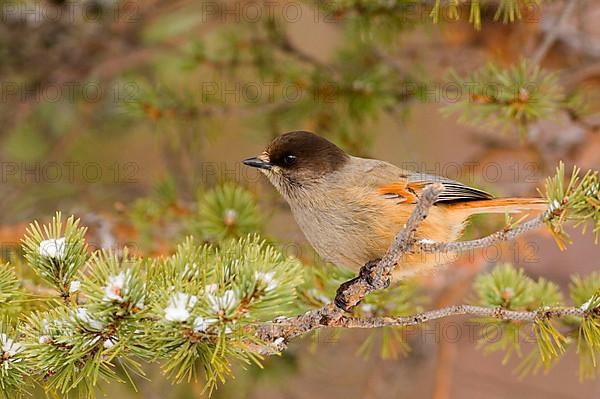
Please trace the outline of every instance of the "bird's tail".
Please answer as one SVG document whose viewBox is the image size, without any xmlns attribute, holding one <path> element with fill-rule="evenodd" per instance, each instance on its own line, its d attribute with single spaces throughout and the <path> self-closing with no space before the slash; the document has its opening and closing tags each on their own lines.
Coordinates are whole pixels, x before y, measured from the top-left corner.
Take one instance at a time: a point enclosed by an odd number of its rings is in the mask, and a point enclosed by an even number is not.
<svg viewBox="0 0 600 399">
<path fill-rule="evenodd" d="M 541 212 L 547 209 L 547 203 L 545 199 L 541 198 L 500 198 L 498 199 L 482 200 L 462 202 L 452 205 L 453 210 L 464 210 L 469 215 L 492 213 L 516 213 L 532 211 L 537 212 Z"/>
</svg>

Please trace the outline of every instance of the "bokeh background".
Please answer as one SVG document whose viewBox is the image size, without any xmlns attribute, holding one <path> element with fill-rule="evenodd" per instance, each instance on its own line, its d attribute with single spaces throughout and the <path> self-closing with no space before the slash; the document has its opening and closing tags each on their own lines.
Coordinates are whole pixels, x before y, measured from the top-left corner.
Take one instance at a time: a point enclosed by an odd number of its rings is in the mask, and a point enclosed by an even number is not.
<svg viewBox="0 0 600 399">
<path fill-rule="evenodd" d="M 129 247 L 145 256 L 167 255 L 185 234 L 203 234 L 202 208 L 206 193 L 226 180 L 245 188 L 258 203 L 261 219 L 238 227 L 234 215 L 223 210 L 233 229 L 259 230 L 310 265 L 316 258 L 292 219 L 285 203 L 255 171 L 244 169 L 239 160 L 258 154 L 273 137 L 288 130 L 308 129 L 323 134 L 353 154 L 383 159 L 407 168 L 445 175 L 505 196 L 534 195 L 560 161 L 586 169 L 600 168 L 599 102 L 600 74 L 600 5 L 593 0 L 547 1 L 523 8 L 522 20 L 507 24 L 493 19 L 499 2 L 487 1 L 480 32 L 468 22 L 468 5 L 460 1 L 458 22 L 443 14 L 435 25 L 428 16 L 433 2 L 346 2 L 211 0 L 154 1 L 0 1 L 0 75 L 2 80 L 0 114 L 0 234 L 3 258 L 13 257 L 27 222 L 47 219 L 57 210 L 76 215 L 90 228 L 89 240 L 98 247 Z M 600 396 L 600 381 L 578 381 L 576 356 L 569 356 L 548 372 L 520 379 L 513 372 L 518 360 L 502 365 L 502 354 L 487 355 L 477 348 L 477 337 L 470 334 L 468 319 L 458 318 L 429 325 L 407 337 L 412 350 L 405 355 L 380 344 L 385 335 L 362 331 L 328 332 L 298 340 L 284 355 L 266 360 L 264 369 L 250 367 L 215 392 L 215 398 L 471 398 L 542 397 L 550 399 Z M 464 77 L 489 63 L 511 69 L 525 58 L 556 75 L 552 83 L 569 93 L 577 91 L 588 111 L 583 115 L 564 108 L 520 124 L 473 124 L 459 113 L 444 112 L 455 100 L 451 72 Z M 474 252 L 431 276 L 421 276 L 418 283 L 430 307 L 467 301 L 472 277 L 495 264 L 510 260 L 534 277 L 544 276 L 566 287 L 572 273 L 586 274 L 600 267 L 599 252 L 592 236 L 575 233 L 569 250 L 561 253 L 548 233 L 538 232 L 489 252 Z M 115 384 L 102 387 L 105 395 L 127 398 L 202 398 L 202 382 L 171 386 L 154 366 L 147 366 L 150 381 L 137 380 L 139 391 Z M 502 227 L 502 218 L 487 217 L 474 220 L 467 234 L 474 237 Z M 413 3 L 424 3 L 424 8 L 402 8 Z M 373 341 L 372 350 L 364 350 L 365 340 Z"/>
</svg>

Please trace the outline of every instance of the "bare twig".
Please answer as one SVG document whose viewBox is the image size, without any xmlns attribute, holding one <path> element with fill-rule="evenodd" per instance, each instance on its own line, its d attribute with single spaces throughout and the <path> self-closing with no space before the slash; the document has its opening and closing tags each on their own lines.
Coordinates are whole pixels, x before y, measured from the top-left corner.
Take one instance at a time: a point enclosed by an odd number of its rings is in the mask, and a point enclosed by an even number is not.
<svg viewBox="0 0 600 399">
<path fill-rule="evenodd" d="M 462 252 L 475 249 L 488 247 L 500 242 L 509 241 L 529 231 L 539 228 L 549 216 L 549 212 L 545 212 L 528 221 L 511 228 L 507 228 L 484 237 L 475 240 L 444 243 L 421 241 L 416 243 L 417 252 L 438 253 L 447 253 Z"/>
<path fill-rule="evenodd" d="M 266 355 L 274 354 L 284 349 L 288 340 L 315 330 L 327 327 L 358 328 L 362 329 L 388 326 L 403 327 L 418 325 L 427 322 L 457 315 L 468 315 L 480 318 L 491 318 L 501 320 L 510 320 L 514 322 L 535 322 L 548 319 L 555 319 L 575 316 L 584 317 L 587 311 L 577 307 L 546 308 L 530 311 L 516 311 L 498 307 L 493 308 L 473 305 L 456 305 L 428 311 L 413 315 L 400 317 L 381 317 L 359 318 L 346 316 L 341 314 L 335 318 L 326 317 L 331 312 L 341 312 L 333 305 L 329 305 L 321 309 L 308 312 L 303 315 L 277 321 L 267 324 L 260 325 L 257 331 L 258 337 L 273 344 L 254 348 L 260 353 Z"/>
<path fill-rule="evenodd" d="M 550 49 L 558 37 L 559 31 L 563 24 L 572 14 L 575 10 L 578 0 L 567 0 L 567 2 L 563 9 L 560 16 L 556 22 L 549 31 L 548 30 L 541 43 L 534 52 L 531 57 L 531 61 L 535 64 L 539 64 L 543 59 L 546 54 Z"/>
</svg>

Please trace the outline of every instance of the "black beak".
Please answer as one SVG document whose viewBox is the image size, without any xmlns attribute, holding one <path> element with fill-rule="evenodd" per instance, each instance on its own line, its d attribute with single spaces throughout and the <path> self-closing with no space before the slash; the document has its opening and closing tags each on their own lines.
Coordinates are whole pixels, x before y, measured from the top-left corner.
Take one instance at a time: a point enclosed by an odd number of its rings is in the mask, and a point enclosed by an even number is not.
<svg viewBox="0 0 600 399">
<path fill-rule="evenodd" d="M 251 158 L 249 158 L 242 161 L 244 164 L 253 167 L 261 169 L 265 169 L 268 170 L 272 168 L 272 164 L 255 157 Z"/>
</svg>

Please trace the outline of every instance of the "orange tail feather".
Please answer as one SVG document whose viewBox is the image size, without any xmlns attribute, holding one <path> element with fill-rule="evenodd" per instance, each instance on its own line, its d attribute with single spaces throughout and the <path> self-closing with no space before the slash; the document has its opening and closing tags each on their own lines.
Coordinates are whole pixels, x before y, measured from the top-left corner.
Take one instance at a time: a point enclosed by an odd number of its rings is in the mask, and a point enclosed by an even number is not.
<svg viewBox="0 0 600 399">
<path fill-rule="evenodd" d="M 471 215 L 489 213 L 515 213 L 531 211 L 541 212 L 547 209 L 547 203 L 545 199 L 539 198 L 500 198 L 498 199 L 482 200 L 463 202 L 452 205 L 452 210 L 464 210 L 469 216 Z"/>
</svg>

